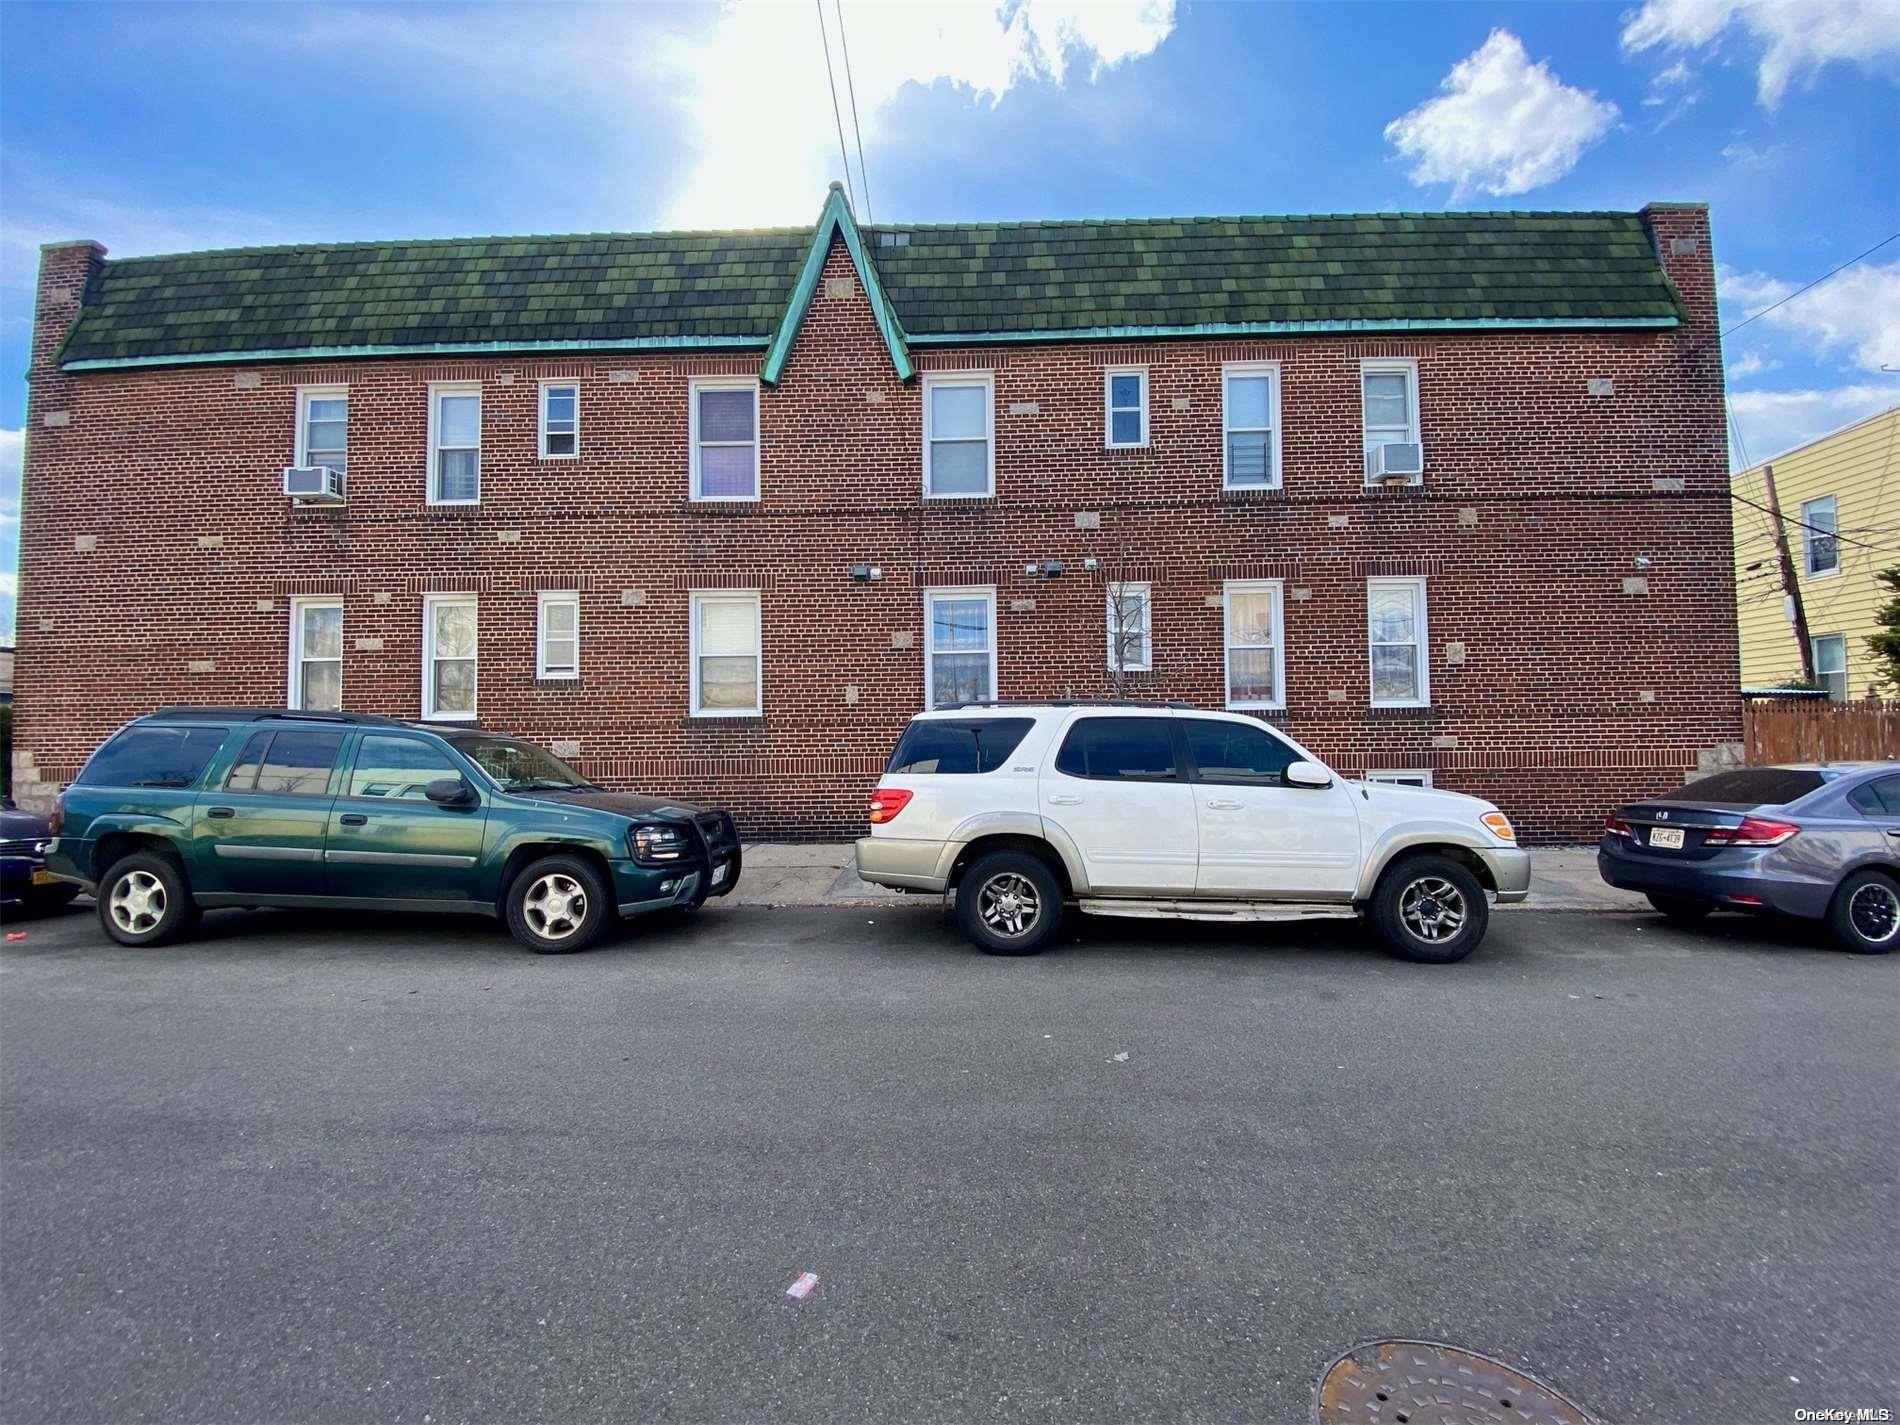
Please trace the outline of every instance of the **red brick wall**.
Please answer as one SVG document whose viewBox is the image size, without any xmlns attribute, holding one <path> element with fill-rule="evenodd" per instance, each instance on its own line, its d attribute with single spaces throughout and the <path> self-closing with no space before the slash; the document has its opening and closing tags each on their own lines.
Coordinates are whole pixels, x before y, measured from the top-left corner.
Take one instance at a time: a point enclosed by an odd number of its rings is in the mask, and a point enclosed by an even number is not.
<svg viewBox="0 0 1900 1425">
<path fill-rule="evenodd" d="M 843 834 L 861 827 L 863 798 L 923 690 L 923 586 L 996 584 L 1001 696 L 1096 695 L 1106 692 L 1103 575 L 1153 581 L 1154 672 L 1130 677 L 1130 692 L 1221 705 L 1223 578 L 1284 578 L 1287 710 L 1272 719 L 1340 769 L 1432 767 L 1439 785 L 1494 799 L 1535 839 L 1587 836 L 1613 800 L 1677 783 L 1705 750 L 1740 736 L 1726 447 L 1706 212 L 1672 208 L 1651 214 L 1660 249 L 1693 319 L 1679 332 L 1509 332 L 916 351 L 920 368 L 981 367 L 996 373 L 996 498 L 928 503 L 921 498 L 921 383 L 898 384 L 862 294 L 833 299 L 821 283 L 779 386 L 761 394 L 762 501 L 708 505 L 688 502 L 687 378 L 757 371 L 757 355 L 611 354 L 564 360 L 392 360 L 60 374 L 45 360 L 70 314 L 47 295 L 84 279 L 84 253 L 50 252 L 43 269 L 24 501 L 16 738 L 42 784 L 66 780 L 105 732 L 167 701 L 283 704 L 290 596 L 332 592 L 345 598 L 345 705 L 356 711 L 419 715 L 422 595 L 467 589 L 480 594 L 480 712 L 484 725 L 580 744 L 579 767 L 599 779 L 732 805 L 750 837 Z M 763 589 L 764 718 L 710 722 L 688 718 L 688 592 L 723 585 Z M 1432 708 L 1369 709 L 1364 579 L 1379 572 L 1428 576 Z M 1427 468 L 1422 489 L 1364 490 L 1357 373 L 1362 356 L 1416 357 Z M 1281 362 L 1283 489 L 1221 492 L 1221 362 Z M 297 384 L 350 386 L 349 504 L 340 510 L 290 509 L 278 490 L 292 458 Z M 469 510 L 425 505 L 427 381 L 483 382 L 482 505 Z M 581 588 L 581 679 L 536 683 L 536 589 Z M 1102 365 L 1149 365 L 1151 446 L 1104 450 Z M 579 460 L 537 460 L 537 379 L 573 376 L 583 388 Z M 1059 580 L 1025 577 L 1023 565 L 1055 557 L 1068 567 Z M 846 577 L 860 561 L 882 566 L 874 586 Z M 1589 378 L 1613 379 L 1613 396 L 1589 397 Z M 840 245 L 825 277 L 852 276 Z"/>
</svg>

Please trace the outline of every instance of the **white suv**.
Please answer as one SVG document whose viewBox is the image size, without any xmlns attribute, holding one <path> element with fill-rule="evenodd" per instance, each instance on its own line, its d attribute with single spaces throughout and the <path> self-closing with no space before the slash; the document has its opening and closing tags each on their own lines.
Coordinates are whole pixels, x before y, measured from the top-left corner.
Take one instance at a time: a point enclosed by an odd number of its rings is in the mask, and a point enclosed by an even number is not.
<svg viewBox="0 0 1900 1425">
<path fill-rule="evenodd" d="M 958 920 L 971 941 L 992 954 L 1027 954 L 1049 943 L 1068 903 L 1104 915 L 1215 920 L 1295 920 L 1366 915 L 1395 952 L 1413 960 L 1446 963 L 1465 957 L 1484 937 L 1490 899 L 1519 902 L 1528 894 L 1529 862 L 1507 818 L 1489 803 L 1456 793 L 1343 780 L 1286 737 L 1248 716 L 1156 703 L 986 703 L 924 713 L 909 723 L 870 802 L 871 833 L 856 844 L 859 876 L 882 886 L 937 893 L 954 890 Z"/>
</svg>

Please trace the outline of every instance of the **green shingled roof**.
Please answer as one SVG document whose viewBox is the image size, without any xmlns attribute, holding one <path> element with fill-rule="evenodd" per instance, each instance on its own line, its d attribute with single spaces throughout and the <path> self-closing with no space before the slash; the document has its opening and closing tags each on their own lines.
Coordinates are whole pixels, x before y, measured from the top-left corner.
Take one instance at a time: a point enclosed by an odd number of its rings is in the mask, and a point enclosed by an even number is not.
<svg viewBox="0 0 1900 1425">
<path fill-rule="evenodd" d="M 1202 328 L 1261 330 L 1539 325 L 1670 325 L 1681 315 L 1638 215 L 1625 213 L 1475 213 L 931 225 L 862 230 L 902 336 L 921 343 L 977 335 L 1026 339 L 1062 333 L 1130 335 Z M 67 366 L 357 351 L 616 349 L 705 345 L 765 348 L 786 314 L 814 228 L 747 232 L 631 234 L 396 242 L 250 249 L 109 261 L 61 355 Z"/>
</svg>

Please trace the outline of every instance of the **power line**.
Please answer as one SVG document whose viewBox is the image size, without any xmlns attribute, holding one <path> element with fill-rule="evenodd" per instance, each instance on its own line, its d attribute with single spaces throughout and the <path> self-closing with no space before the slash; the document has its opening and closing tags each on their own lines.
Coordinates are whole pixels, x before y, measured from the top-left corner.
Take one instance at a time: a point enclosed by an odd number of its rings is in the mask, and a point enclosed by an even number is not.
<svg viewBox="0 0 1900 1425">
<path fill-rule="evenodd" d="M 836 127 L 847 193 L 855 209 L 855 193 L 852 182 L 848 151 L 846 147 L 828 40 L 828 34 L 821 0 L 814 0 L 819 21 Z"/>
<path fill-rule="evenodd" d="M 1839 542 L 1871 549 L 1879 553 L 1900 555 L 1900 547 L 1882 547 L 1843 535 L 1837 531 L 1814 525 L 1802 520 L 1783 515 L 1784 522 L 1834 539 Z M 1731 491 L 1730 498 L 1758 510 L 1771 513 L 1768 507 Z"/>
<path fill-rule="evenodd" d="M 834 0 L 834 8 L 840 29 L 841 51 L 847 74 L 847 86 L 850 107 L 853 114 L 853 134 L 857 145 L 860 183 L 865 190 L 865 222 L 873 225 L 872 201 L 862 143 L 862 136 L 855 96 L 855 87 L 842 8 L 842 0 Z"/>
<path fill-rule="evenodd" d="M 1716 340 L 1722 340 L 1744 327 L 1799 297 L 1884 247 L 1900 238 L 1900 232 L 1895 232 L 1859 254 L 1722 332 Z"/>
</svg>

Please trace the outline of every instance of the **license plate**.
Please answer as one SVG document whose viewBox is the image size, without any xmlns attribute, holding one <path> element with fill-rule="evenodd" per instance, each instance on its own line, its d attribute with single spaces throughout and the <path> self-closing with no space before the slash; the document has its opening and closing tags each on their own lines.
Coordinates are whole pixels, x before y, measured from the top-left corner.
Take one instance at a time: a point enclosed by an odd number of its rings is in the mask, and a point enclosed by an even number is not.
<svg viewBox="0 0 1900 1425">
<path fill-rule="evenodd" d="M 1648 844 L 1654 848 L 1675 850 L 1684 848 L 1684 831 L 1678 828 L 1652 827 L 1649 834 Z"/>
<path fill-rule="evenodd" d="M 36 869 L 31 873 L 30 880 L 31 884 L 37 886 L 58 884 L 58 878 L 48 871 L 41 869 Z"/>
<path fill-rule="evenodd" d="M 724 884 L 730 869 L 729 863 L 723 863 L 713 867 L 710 878 L 710 885 L 715 887 Z"/>
</svg>

